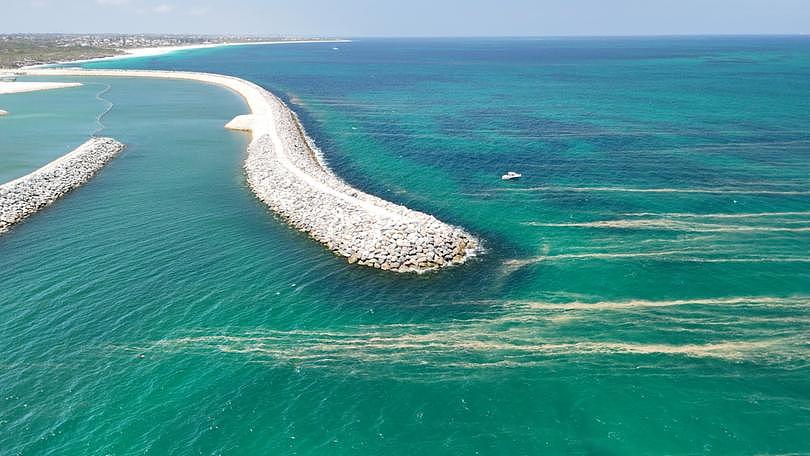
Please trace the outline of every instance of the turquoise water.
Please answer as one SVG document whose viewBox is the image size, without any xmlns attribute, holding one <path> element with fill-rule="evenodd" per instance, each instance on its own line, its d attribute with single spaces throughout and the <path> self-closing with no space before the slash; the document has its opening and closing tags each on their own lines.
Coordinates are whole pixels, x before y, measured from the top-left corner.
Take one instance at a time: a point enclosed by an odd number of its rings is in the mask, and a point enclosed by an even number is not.
<svg viewBox="0 0 810 456">
<path fill-rule="evenodd" d="M 97 95 L 108 87 L 91 84 L 87 84 L 81 87 L 39 92 L 0 95 L 0 107 L 11 114 L 3 117 L 0 124 L 0 182 L 5 182 L 26 174 L 55 159 L 86 141 L 88 136 L 102 127 L 97 120 L 107 107 L 105 101 L 97 99 Z M 29 80 L 41 80 L 41 78 L 25 78 Z"/>
<path fill-rule="evenodd" d="M 810 112 L 810 41 L 803 38 L 692 38 L 686 39 L 476 40 L 363 40 L 348 44 L 285 45 L 206 50 L 89 66 L 200 70 L 244 76 L 288 99 L 337 172 L 358 187 L 466 227 L 484 239 L 487 252 L 471 264 L 436 274 L 401 276 L 350 266 L 282 223 L 250 195 L 240 170 L 247 138 L 221 126 L 246 108 L 240 98 L 224 89 L 188 82 L 93 78 L 73 108 L 87 114 L 47 120 L 57 131 L 77 122 L 85 136 L 106 104 L 95 95 L 109 83 L 103 97 L 115 106 L 103 117 L 104 133 L 130 146 L 89 184 L 0 238 L 0 446 L 8 454 L 737 454 L 810 453 L 810 254 L 810 131 L 805 124 Z M 4 162 L 39 149 L 28 134 L 11 141 L 10 117 L 0 120 L 0 156 Z M 524 173 L 520 181 L 502 182 L 499 176 L 510 169 Z"/>
</svg>

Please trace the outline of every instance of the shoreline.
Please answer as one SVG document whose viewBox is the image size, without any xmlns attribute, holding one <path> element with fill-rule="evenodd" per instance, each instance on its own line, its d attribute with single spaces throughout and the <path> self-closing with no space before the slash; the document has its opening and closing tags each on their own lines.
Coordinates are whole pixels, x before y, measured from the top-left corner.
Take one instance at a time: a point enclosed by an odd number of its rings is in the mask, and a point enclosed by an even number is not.
<svg viewBox="0 0 810 456">
<path fill-rule="evenodd" d="M 353 188 L 336 176 L 327 165 L 319 150 L 303 130 L 296 114 L 277 97 L 257 84 L 236 77 L 206 73 L 140 70 L 92 70 L 72 68 L 26 69 L 22 74 L 33 76 L 86 77 L 139 77 L 196 81 L 225 87 L 242 96 L 251 113 L 238 116 L 225 126 L 230 129 L 250 132 L 251 136 L 244 168 L 248 184 L 255 195 L 293 227 L 307 234 L 350 263 L 397 272 L 424 272 L 463 263 L 479 251 L 479 241 L 462 229 L 442 222 L 430 215 L 395 204 Z"/>
<path fill-rule="evenodd" d="M 332 40 L 297 40 L 275 41 L 239 42 L 211 43 L 176 46 L 150 47 L 144 48 L 118 49 L 125 54 L 111 56 L 77 60 L 63 61 L 55 63 L 47 63 L 24 66 L 17 70 L 20 71 L 52 67 L 58 65 L 79 64 L 106 61 L 113 61 L 145 57 L 160 56 L 177 52 L 192 50 L 225 47 L 265 45 L 298 44 L 329 43 L 349 43 L 353 40 L 341 39 L 336 39 Z"/>
</svg>

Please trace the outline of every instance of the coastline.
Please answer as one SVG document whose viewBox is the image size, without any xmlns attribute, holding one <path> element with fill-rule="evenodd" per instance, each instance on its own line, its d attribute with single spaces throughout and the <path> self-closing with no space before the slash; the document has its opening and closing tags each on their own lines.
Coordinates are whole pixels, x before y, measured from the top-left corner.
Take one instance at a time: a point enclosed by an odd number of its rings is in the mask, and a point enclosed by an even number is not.
<svg viewBox="0 0 810 456">
<path fill-rule="evenodd" d="M 78 60 L 63 61 L 55 63 L 40 64 L 25 66 L 19 69 L 22 71 L 31 69 L 46 68 L 58 65 L 80 64 L 104 61 L 114 61 L 135 58 L 159 56 L 173 53 L 183 51 L 224 47 L 266 45 L 299 44 L 326 43 L 348 43 L 352 40 L 340 39 L 332 40 L 292 40 L 245 42 L 212 43 L 178 46 L 170 46 L 141 48 L 121 49 L 124 54 L 119 55 Z"/>
<path fill-rule="evenodd" d="M 249 107 L 250 114 L 238 116 L 226 126 L 231 129 L 250 132 L 252 137 L 244 167 L 248 184 L 255 195 L 292 226 L 307 234 L 350 263 L 397 272 L 423 272 L 466 262 L 479 251 L 479 241 L 462 229 L 442 222 L 430 215 L 392 203 L 349 186 L 330 170 L 316 146 L 303 130 L 297 117 L 278 97 L 254 83 L 235 77 L 206 73 L 136 70 L 90 70 L 73 68 L 23 69 L 22 74 L 34 76 L 87 77 L 141 77 L 163 79 L 191 80 L 225 87 L 239 94 Z"/>
</svg>

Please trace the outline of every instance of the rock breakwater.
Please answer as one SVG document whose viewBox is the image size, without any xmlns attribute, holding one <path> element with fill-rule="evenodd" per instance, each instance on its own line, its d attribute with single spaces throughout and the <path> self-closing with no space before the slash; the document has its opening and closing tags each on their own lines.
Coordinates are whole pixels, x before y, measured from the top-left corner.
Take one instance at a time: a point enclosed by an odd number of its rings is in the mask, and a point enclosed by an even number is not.
<svg viewBox="0 0 810 456">
<path fill-rule="evenodd" d="M 14 225 L 52 203 L 62 196 L 85 183 L 121 151 L 125 148 L 124 144 L 110 138 L 91 138 L 73 151 L 29 174 L 0 186 L 0 233 L 6 232 Z"/>
<path fill-rule="evenodd" d="M 248 184 L 257 197 L 294 227 L 308 234 L 338 255 L 345 257 L 349 263 L 398 272 L 422 272 L 464 263 L 479 250 L 479 241 L 465 230 L 442 222 L 432 216 L 384 200 L 349 186 L 330 170 L 318 149 L 306 134 L 297 117 L 280 99 L 256 84 L 234 77 L 213 74 L 165 71 L 120 70 L 43 69 L 27 70 L 27 74 L 42 76 L 93 76 L 142 77 L 193 80 L 224 86 L 240 94 L 250 107 L 251 114 L 236 117 L 226 126 L 231 129 L 249 131 L 252 135 L 244 168 Z"/>
<path fill-rule="evenodd" d="M 279 100 L 267 93 L 267 104 L 272 107 L 272 115 L 275 131 L 255 139 L 248 148 L 248 157 L 244 166 L 249 185 L 258 197 L 295 227 L 313 237 L 335 253 L 344 257 L 351 263 L 399 272 L 421 272 L 464 262 L 477 250 L 478 242 L 462 229 L 448 225 L 429 215 L 406 208 L 362 192 L 350 186 L 334 175 L 324 161 L 320 152 L 305 133 L 296 115 Z M 290 172 L 286 159 L 305 176 Z"/>
</svg>

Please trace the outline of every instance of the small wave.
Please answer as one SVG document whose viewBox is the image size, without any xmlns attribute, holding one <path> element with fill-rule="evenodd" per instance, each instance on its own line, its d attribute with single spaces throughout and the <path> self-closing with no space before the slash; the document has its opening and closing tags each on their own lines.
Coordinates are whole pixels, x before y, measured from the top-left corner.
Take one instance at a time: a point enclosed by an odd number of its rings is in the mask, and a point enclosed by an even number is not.
<svg viewBox="0 0 810 456">
<path fill-rule="evenodd" d="M 504 261 L 504 265 L 511 268 L 517 268 L 536 263 L 550 261 L 574 260 L 589 259 L 615 259 L 636 258 L 665 257 L 688 254 L 694 252 L 688 251 L 674 250 L 676 251 L 644 252 L 582 253 L 571 254 L 543 255 L 529 258 L 519 259 L 513 259 Z"/>
<path fill-rule="evenodd" d="M 587 228 L 610 229 L 636 229 L 708 233 L 757 232 L 791 232 L 795 233 L 810 232 L 810 226 L 774 226 L 719 224 L 705 223 L 668 219 L 641 220 L 635 219 L 623 219 L 619 220 L 609 220 L 585 222 L 568 222 L 560 223 L 528 222 L 522 223 L 527 226 L 558 228 Z M 810 221 L 793 221 L 787 224 L 799 224 L 806 223 L 810 225 Z"/>
<path fill-rule="evenodd" d="M 741 297 L 707 298 L 668 300 L 648 300 L 636 299 L 617 301 L 600 301 L 590 302 L 586 301 L 556 302 L 517 301 L 512 304 L 533 309 L 570 311 L 589 311 L 622 310 L 642 308 L 676 307 L 683 306 L 743 306 L 792 307 L 800 306 L 805 307 L 810 306 L 810 296 L 777 297 L 761 296 Z"/>
<path fill-rule="evenodd" d="M 457 328 L 441 326 L 432 331 L 430 326 L 416 326 L 424 333 L 402 333 L 403 327 L 379 327 L 363 332 L 352 331 L 343 333 L 310 331 L 274 332 L 262 335 L 229 336 L 221 335 L 201 336 L 159 341 L 147 350 L 219 352 L 230 355 L 249 356 L 253 361 L 270 360 L 314 367 L 351 365 L 357 369 L 357 363 L 427 365 L 436 368 L 466 364 L 470 367 L 489 367 L 511 363 L 517 367 L 542 360 L 599 355 L 664 355 L 694 358 L 711 358 L 729 361 L 749 361 L 776 362 L 781 359 L 807 359 L 810 355 L 805 344 L 795 337 L 775 338 L 764 340 L 719 341 L 700 344 L 675 344 L 585 340 L 579 341 L 544 339 L 531 331 L 512 329 L 498 332 L 489 327 L 473 326 Z"/>
<path fill-rule="evenodd" d="M 793 212 L 769 212 L 747 213 L 676 213 L 672 212 L 668 213 L 654 213 L 648 212 L 626 213 L 621 215 L 631 217 L 648 217 L 671 218 L 708 218 L 713 219 L 726 218 L 730 219 L 751 218 L 793 217 L 796 216 L 810 216 L 810 211 L 795 211 Z"/>
<path fill-rule="evenodd" d="M 503 264 L 507 273 L 511 273 L 523 267 L 535 264 L 551 262 L 587 260 L 617 260 L 642 258 L 655 260 L 691 263 L 810 263 L 810 257 L 781 256 L 739 257 L 727 258 L 691 256 L 694 252 L 686 251 L 671 251 L 669 252 L 639 252 L 587 253 L 544 255 L 530 258 L 506 260 Z"/>
<path fill-rule="evenodd" d="M 780 190 L 752 189 L 721 187 L 715 188 L 645 188 L 623 187 L 585 187 L 563 186 L 545 186 L 541 187 L 519 188 L 498 188 L 492 189 L 489 191 L 510 192 L 617 192 L 640 193 L 684 193 L 707 194 L 727 194 L 750 195 L 810 195 L 810 190 Z"/>
</svg>

